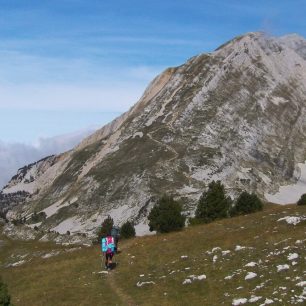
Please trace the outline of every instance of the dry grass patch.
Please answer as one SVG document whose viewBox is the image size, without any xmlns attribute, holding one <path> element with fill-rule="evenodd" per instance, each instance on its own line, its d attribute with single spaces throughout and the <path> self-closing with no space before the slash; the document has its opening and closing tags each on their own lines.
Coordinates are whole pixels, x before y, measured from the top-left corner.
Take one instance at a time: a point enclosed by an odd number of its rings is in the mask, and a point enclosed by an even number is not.
<svg viewBox="0 0 306 306">
<path fill-rule="evenodd" d="M 262 212 L 219 221 L 210 224 L 191 227 L 179 232 L 134 239 L 120 242 L 121 253 L 116 256 L 117 268 L 109 274 L 92 274 L 101 270 L 100 247 L 93 247 L 67 252 L 64 247 L 60 247 L 50 244 L 9 242 L 6 246 L 5 256 L 21 250 L 47 251 L 56 248 L 61 250 L 60 255 L 45 259 L 36 256 L 30 262 L 18 267 L 1 268 L 1 273 L 8 284 L 15 305 L 189 305 L 231 305 L 234 299 L 239 298 L 250 299 L 252 295 L 261 297 L 256 305 L 263 303 L 266 298 L 272 299 L 275 304 L 287 305 L 297 303 L 304 289 L 295 285 L 300 281 L 305 281 L 306 267 L 305 261 L 306 251 L 305 221 L 295 226 L 278 220 L 285 216 L 306 215 L 306 207 L 295 206 L 269 206 Z M 293 261 L 288 259 L 289 254 L 298 253 L 298 258 Z M 288 269 L 277 272 L 277 266 L 288 265 Z M 255 261 L 254 267 L 245 265 Z M 248 274 L 253 275 L 249 280 L 245 279 Z M 191 280 L 189 284 L 183 284 L 187 279 Z"/>
</svg>

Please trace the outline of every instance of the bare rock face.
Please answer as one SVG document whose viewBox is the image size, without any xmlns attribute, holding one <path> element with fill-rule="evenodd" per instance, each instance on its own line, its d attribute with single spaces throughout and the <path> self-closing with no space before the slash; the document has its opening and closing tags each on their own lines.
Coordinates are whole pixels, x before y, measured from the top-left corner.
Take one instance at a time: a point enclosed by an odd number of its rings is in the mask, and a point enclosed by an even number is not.
<svg viewBox="0 0 306 306">
<path fill-rule="evenodd" d="M 35 211 L 46 213 L 46 219 L 39 225 L 40 229 L 72 234 L 83 232 L 91 235 L 106 216 L 110 214 L 118 225 L 131 218 L 137 225 L 138 234 L 147 231 L 146 217 L 157 197 L 164 193 L 171 193 L 184 202 L 186 212 L 194 209 L 197 200 L 208 183 L 213 180 L 222 180 L 230 194 L 234 196 L 242 190 L 256 193 L 262 197 L 266 194 L 276 192 L 280 186 L 296 182 L 298 178 L 298 163 L 305 163 L 306 153 L 306 41 L 295 34 L 280 38 L 268 37 L 261 33 L 249 33 L 231 40 L 213 52 L 194 57 L 181 66 L 168 69 L 152 81 L 141 99 L 127 112 L 86 139 L 73 150 L 59 156 L 49 157 L 44 161 L 21 171 L 3 190 L 3 194 L 25 190 L 30 194 L 24 203 L 13 208 L 14 213 L 27 218 Z M 25 179 L 30 179 L 31 188 L 25 188 Z"/>
</svg>

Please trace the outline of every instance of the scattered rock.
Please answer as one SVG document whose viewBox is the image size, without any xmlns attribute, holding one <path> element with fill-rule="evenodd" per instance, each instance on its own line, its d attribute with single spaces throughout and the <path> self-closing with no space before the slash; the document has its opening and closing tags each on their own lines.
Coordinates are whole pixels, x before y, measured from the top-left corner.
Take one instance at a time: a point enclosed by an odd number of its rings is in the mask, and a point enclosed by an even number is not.
<svg viewBox="0 0 306 306">
<path fill-rule="evenodd" d="M 235 299 L 232 301 L 232 305 L 235 306 L 244 304 L 248 302 L 249 301 L 245 298 L 237 298 L 239 299 Z"/>
<path fill-rule="evenodd" d="M 300 256 L 296 253 L 290 253 L 287 257 L 289 261 L 290 259 L 290 261 L 298 258 Z"/>
<path fill-rule="evenodd" d="M 277 272 L 283 271 L 284 270 L 288 270 L 290 268 L 288 264 L 283 264 L 285 265 L 277 265 Z"/>
<path fill-rule="evenodd" d="M 253 272 L 247 272 L 249 273 L 245 276 L 245 280 L 253 279 L 253 278 L 257 277 L 257 274 Z"/>
<path fill-rule="evenodd" d="M 152 281 L 147 281 L 149 282 L 137 282 L 136 286 L 137 284 L 137 287 L 141 287 L 145 285 L 149 285 L 154 284 L 156 283 Z"/>
</svg>

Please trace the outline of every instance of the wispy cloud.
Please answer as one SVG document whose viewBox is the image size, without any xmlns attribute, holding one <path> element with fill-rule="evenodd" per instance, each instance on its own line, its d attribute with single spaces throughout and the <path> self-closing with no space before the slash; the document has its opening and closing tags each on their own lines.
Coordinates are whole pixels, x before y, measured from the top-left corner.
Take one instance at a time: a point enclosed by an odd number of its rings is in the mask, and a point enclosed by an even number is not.
<svg viewBox="0 0 306 306">
<path fill-rule="evenodd" d="M 71 58 L 63 58 L 36 56 L 25 53 L 14 51 L 0 51 L 0 108 L 13 109 L 70 110 L 83 110 L 81 109 L 111 112 L 125 111 L 138 100 L 147 85 L 156 75 L 162 71 L 164 67 L 145 66 L 141 65 L 125 66 L 107 66 L 87 59 Z"/>
<path fill-rule="evenodd" d="M 141 95 L 148 83 L 165 68 L 182 64 L 189 58 L 197 54 L 213 50 L 225 41 L 239 34 L 264 28 L 276 33 L 297 32 L 305 36 L 305 0 L 296 0 L 294 4 L 284 1 L 274 0 L 216 1 L 210 0 L 202 1 L 198 0 L 156 1 L 127 0 L 108 1 L 62 0 L 44 1 L 28 0 L 26 1 L 5 1 L 1 3 L 0 20 L 0 109 L 23 110 L 84 110 L 104 112 L 121 112 L 127 110 Z M 19 130 L 23 130 L 27 123 L 28 118 L 14 122 Z"/>
</svg>

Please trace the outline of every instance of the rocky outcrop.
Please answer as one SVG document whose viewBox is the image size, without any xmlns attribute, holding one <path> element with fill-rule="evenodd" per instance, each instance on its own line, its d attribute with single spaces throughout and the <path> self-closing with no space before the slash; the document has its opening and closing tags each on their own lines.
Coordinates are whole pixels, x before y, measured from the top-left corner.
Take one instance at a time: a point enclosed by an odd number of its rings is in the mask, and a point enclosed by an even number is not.
<svg viewBox="0 0 306 306">
<path fill-rule="evenodd" d="M 242 190 L 254 192 L 264 198 L 264 194 L 276 192 L 280 186 L 296 182 L 298 178 L 298 163 L 304 163 L 306 155 L 306 69 L 305 53 L 306 42 L 303 38 L 293 35 L 280 38 L 268 37 L 262 33 L 248 33 L 226 43 L 213 52 L 194 57 L 179 67 L 167 69 L 151 83 L 140 100 L 127 112 L 86 139 L 73 150 L 59 156 L 49 158 L 20 172 L 2 192 L 6 194 L 23 190 L 31 194 L 23 204 L 15 206 L 13 210 L 26 217 L 34 211 L 45 211 L 48 217 L 39 227 L 43 230 L 54 230 L 61 233 L 68 231 L 72 233 L 85 232 L 91 235 L 106 215 L 111 215 L 118 225 L 129 218 L 138 223 L 139 232 L 145 233 L 146 217 L 157 197 L 163 193 L 170 193 L 181 199 L 187 212 L 191 212 L 204 188 L 212 180 L 222 180 L 230 194 L 234 196 Z M 25 178 L 30 181 L 31 189 L 25 189 Z"/>
</svg>

